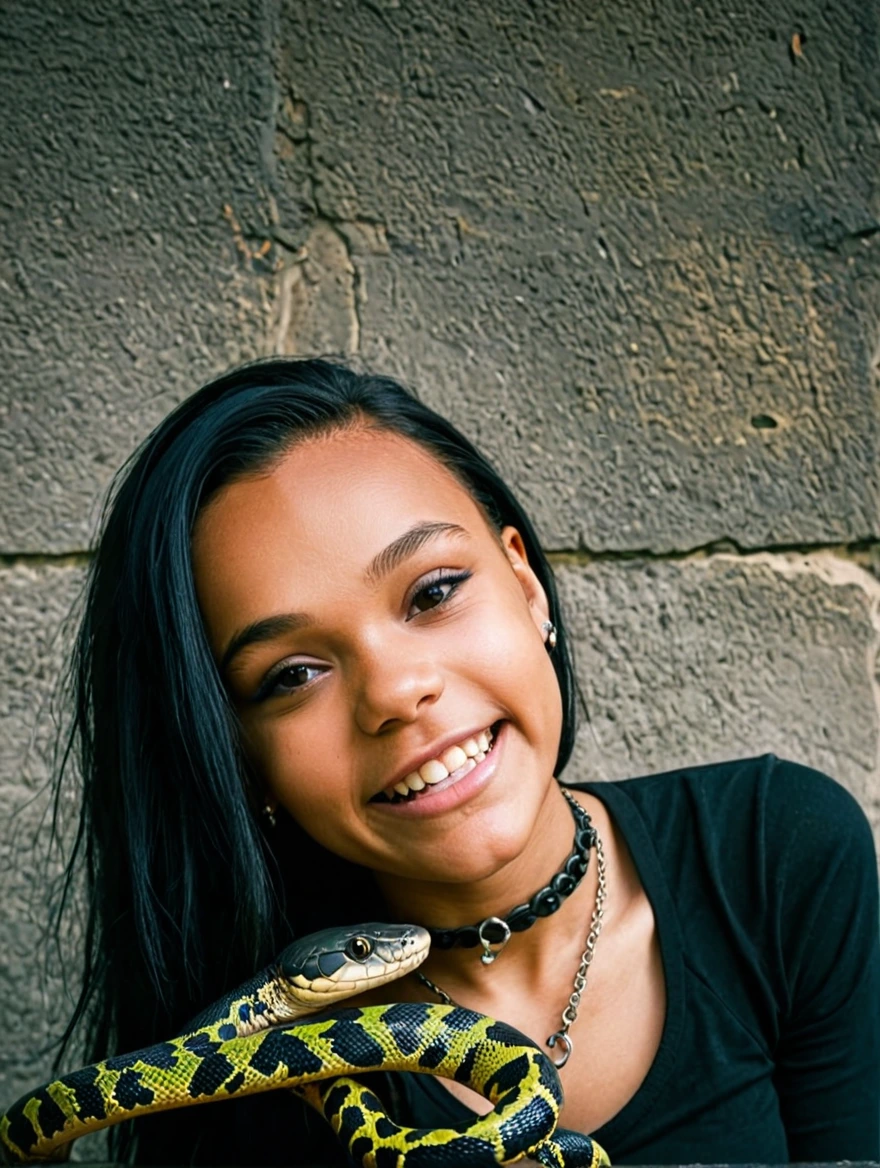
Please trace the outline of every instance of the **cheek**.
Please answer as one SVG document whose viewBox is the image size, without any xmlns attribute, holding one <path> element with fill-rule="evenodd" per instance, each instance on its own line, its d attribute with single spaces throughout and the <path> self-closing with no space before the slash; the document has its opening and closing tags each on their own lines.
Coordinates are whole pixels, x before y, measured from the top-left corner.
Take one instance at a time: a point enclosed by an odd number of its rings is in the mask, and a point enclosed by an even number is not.
<svg viewBox="0 0 880 1168">
<path fill-rule="evenodd" d="M 549 654 L 527 608 L 526 609 L 518 611 L 515 618 L 508 612 L 497 619 L 485 619 L 474 632 L 469 644 L 469 655 L 480 667 L 484 678 L 488 669 L 490 683 L 500 700 L 504 701 L 528 725 L 534 726 L 537 732 L 550 733 L 561 728 L 562 706 L 558 680 Z"/>
<path fill-rule="evenodd" d="M 325 812 L 328 806 L 339 806 L 349 788 L 349 777 L 344 750 L 339 745 L 344 737 L 338 726 L 334 729 L 314 720 L 281 717 L 271 724 L 248 732 L 248 754 L 259 777 L 276 799 L 308 830 L 308 821 Z"/>
</svg>

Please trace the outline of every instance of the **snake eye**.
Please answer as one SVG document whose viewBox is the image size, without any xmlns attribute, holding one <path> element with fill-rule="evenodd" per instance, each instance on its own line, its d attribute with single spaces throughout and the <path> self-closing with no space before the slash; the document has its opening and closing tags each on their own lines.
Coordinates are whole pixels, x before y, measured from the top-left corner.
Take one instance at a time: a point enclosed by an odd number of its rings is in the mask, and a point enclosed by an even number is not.
<svg viewBox="0 0 880 1168">
<path fill-rule="evenodd" d="M 355 960 L 361 961 L 368 957 L 372 951 L 372 947 L 369 941 L 365 938 L 361 936 L 356 936 L 349 941 L 345 948 L 346 955 Z"/>
</svg>

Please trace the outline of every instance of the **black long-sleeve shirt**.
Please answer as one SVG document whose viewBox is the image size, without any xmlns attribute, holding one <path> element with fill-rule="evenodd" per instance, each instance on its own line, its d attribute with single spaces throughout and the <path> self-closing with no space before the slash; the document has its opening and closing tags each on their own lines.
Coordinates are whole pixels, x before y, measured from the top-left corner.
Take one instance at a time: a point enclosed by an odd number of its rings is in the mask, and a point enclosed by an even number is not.
<svg viewBox="0 0 880 1168">
<path fill-rule="evenodd" d="M 629 848 L 655 914 L 666 984 L 667 1013 L 659 1049 L 644 1082 L 618 1115 L 593 1134 L 617 1164 L 765 1163 L 880 1159 L 880 927 L 876 857 L 866 815 L 844 788 L 814 770 L 768 756 L 616 782 L 577 785 L 603 801 Z M 141 1119 L 140 1164 L 216 1164 L 237 1165 L 344 1164 L 348 1161 L 327 1124 L 284 1090 Z M 420 1127 L 445 1127 L 472 1119 L 472 1112 L 429 1075 L 391 1074 L 374 1083 L 398 1122 Z M 581 1009 L 589 1009 L 588 987 Z"/>
<path fill-rule="evenodd" d="M 812 769 L 768 756 L 617 782 L 577 785 L 603 801 L 626 841 L 655 914 L 666 982 L 667 1013 L 659 1049 L 643 1084 L 621 1112 L 593 1134 L 616 1164 L 710 1163 L 863 1160 L 880 1159 L 880 931 L 876 858 L 869 824 L 857 803 L 841 786 Z M 430 1076 L 399 1076 L 411 1122 L 418 1126 L 448 1126 L 473 1114 Z"/>
</svg>

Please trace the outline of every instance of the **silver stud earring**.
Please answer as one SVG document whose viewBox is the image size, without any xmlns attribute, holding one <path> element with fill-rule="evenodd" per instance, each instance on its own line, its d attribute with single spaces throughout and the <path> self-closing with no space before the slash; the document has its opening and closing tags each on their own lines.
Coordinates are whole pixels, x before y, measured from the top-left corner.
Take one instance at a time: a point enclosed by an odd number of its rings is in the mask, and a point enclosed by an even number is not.
<svg viewBox="0 0 880 1168">
<path fill-rule="evenodd" d="M 542 625 L 542 631 L 546 633 L 546 643 L 548 651 L 552 651 L 556 646 L 557 642 L 557 633 L 556 626 L 550 621 L 545 621 Z"/>
<path fill-rule="evenodd" d="M 275 828 L 276 824 L 276 818 L 275 811 L 268 802 L 262 807 L 262 814 L 268 821 L 270 828 Z"/>
</svg>

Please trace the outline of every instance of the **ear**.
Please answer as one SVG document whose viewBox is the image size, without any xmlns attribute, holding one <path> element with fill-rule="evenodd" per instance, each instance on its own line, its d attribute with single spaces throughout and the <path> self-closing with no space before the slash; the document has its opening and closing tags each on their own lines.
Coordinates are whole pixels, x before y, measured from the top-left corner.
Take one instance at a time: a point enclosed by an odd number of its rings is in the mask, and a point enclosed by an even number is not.
<svg viewBox="0 0 880 1168">
<path fill-rule="evenodd" d="M 506 526 L 500 534 L 501 544 L 513 571 L 523 591 L 536 626 L 544 639 L 544 631 L 541 626 L 549 619 L 549 602 L 545 591 L 530 565 L 524 543 L 518 530 L 512 526 Z"/>
</svg>

